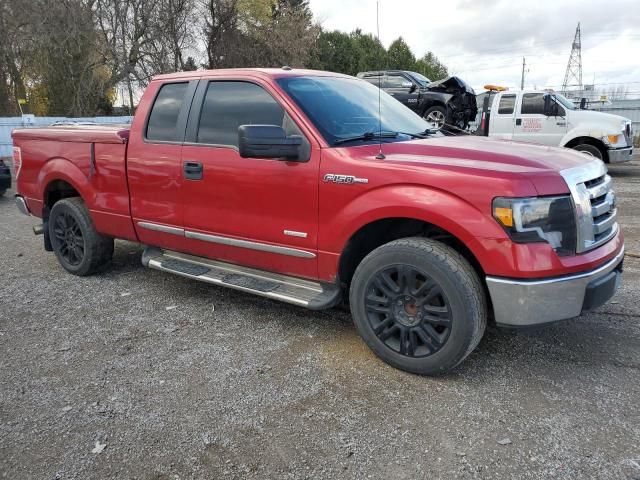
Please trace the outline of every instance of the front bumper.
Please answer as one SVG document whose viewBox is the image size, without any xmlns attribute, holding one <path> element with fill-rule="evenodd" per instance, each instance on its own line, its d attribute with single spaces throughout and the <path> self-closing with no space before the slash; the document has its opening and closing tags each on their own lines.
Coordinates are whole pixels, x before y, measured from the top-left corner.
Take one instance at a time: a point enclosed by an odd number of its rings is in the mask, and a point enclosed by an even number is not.
<svg viewBox="0 0 640 480">
<path fill-rule="evenodd" d="M 632 160 L 633 156 L 633 147 L 625 147 L 627 148 L 613 149 L 608 149 L 608 158 L 610 163 L 620 163 Z"/>
<path fill-rule="evenodd" d="M 579 316 L 584 311 L 595 308 L 607 302 L 613 295 L 619 286 L 622 270 L 622 263 L 624 255 L 624 247 L 614 258 L 592 271 L 565 276 L 532 280 L 521 280 L 498 277 L 487 277 L 487 283 L 493 306 L 496 323 L 500 326 L 516 328 L 534 326 Z"/>
</svg>

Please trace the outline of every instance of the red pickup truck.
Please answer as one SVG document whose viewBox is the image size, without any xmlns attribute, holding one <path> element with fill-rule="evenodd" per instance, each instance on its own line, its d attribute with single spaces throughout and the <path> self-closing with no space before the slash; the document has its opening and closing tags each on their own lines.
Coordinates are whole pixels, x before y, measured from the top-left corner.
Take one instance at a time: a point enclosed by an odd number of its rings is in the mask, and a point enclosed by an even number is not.
<svg viewBox="0 0 640 480">
<path fill-rule="evenodd" d="M 616 219 L 616 200 L 603 162 L 571 150 L 471 137 L 447 137 L 430 132 L 424 120 L 370 83 L 337 73 L 284 69 L 238 69 L 167 74 L 154 78 L 144 93 L 131 126 L 61 126 L 13 131 L 19 210 L 44 219 L 35 231 L 44 233 L 44 245 L 72 275 L 89 275 L 112 258 L 115 237 L 147 245 L 141 262 L 148 267 L 314 309 L 327 309 L 348 298 L 357 332 L 378 356 L 397 368 L 425 375 L 446 372 L 464 360 L 481 340 L 488 319 L 507 327 L 526 327 L 572 318 L 609 300 L 621 278 L 624 244 Z"/>
</svg>

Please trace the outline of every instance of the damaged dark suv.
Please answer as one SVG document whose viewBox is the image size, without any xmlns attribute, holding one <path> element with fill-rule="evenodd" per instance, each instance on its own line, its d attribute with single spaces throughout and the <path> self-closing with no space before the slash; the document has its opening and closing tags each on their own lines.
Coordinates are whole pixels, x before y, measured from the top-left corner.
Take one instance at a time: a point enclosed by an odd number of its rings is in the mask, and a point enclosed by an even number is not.
<svg viewBox="0 0 640 480">
<path fill-rule="evenodd" d="M 382 71 L 360 72 L 357 76 L 381 88 L 402 103 L 420 115 L 431 124 L 434 129 L 452 130 L 467 129 L 469 123 L 475 120 L 477 112 L 475 92 L 468 84 L 458 77 L 452 76 L 433 82 L 421 74 L 412 71 L 392 70 Z"/>
</svg>

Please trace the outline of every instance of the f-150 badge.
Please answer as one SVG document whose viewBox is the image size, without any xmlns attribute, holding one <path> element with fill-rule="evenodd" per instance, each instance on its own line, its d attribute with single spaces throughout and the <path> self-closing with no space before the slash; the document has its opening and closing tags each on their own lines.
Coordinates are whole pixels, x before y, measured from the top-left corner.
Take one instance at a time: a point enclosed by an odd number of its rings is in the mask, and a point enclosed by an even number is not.
<svg viewBox="0 0 640 480">
<path fill-rule="evenodd" d="M 323 181 L 327 183 L 348 184 L 357 184 L 355 183 L 364 184 L 368 184 L 368 178 L 359 178 L 351 175 L 331 174 L 324 174 Z"/>
</svg>

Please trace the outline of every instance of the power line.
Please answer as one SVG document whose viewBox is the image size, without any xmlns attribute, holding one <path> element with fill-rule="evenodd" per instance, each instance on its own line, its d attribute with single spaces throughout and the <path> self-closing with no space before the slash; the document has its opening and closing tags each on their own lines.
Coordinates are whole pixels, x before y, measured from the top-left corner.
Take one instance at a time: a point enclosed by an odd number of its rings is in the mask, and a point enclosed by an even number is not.
<svg viewBox="0 0 640 480">
<path fill-rule="evenodd" d="M 581 47 L 581 40 L 580 21 L 577 26 L 567 67 L 563 83 L 562 92 L 566 93 L 570 81 L 575 80 L 581 92 L 582 88 L 582 70 Z"/>
</svg>

